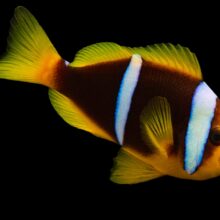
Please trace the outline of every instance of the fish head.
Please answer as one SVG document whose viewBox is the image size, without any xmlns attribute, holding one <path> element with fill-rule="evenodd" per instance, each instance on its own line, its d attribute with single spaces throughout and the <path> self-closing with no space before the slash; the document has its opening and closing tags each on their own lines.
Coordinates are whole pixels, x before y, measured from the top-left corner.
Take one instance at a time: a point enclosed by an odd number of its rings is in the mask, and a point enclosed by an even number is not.
<svg viewBox="0 0 220 220">
<path fill-rule="evenodd" d="M 189 172 L 186 168 L 185 164 L 186 160 L 186 145 L 185 140 L 186 132 L 184 128 L 181 126 L 175 134 L 176 140 L 174 145 L 171 151 L 167 153 L 167 158 L 160 154 L 156 154 L 152 156 L 152 160 L 151 161 L 155 168 L 164 174 L 182 179 L 199 180 L 205 180 L 213 178 L 220 176 L 220 100 L 218 98 L 217 103 L 213 119 L 212 118 L 211 126 L 208 132 L 208 136 L 205 145 L 203 153 L 202 151 L 201 163 L 200 161 L 193 172 Z M 193 141 L 199 143 L 202 137 L 198 134 L 191 137 Z M 194 160 L 190 161 L 193 165 Z"/>
<path fill-rule="evenodd" d="M 191 179 L 201 180 L 208 179 L 215 177 L 220 175 L 220 109 L 220 101 L 211 89 L 203 81 L 197 88 L 192 101 L 192 107 L 189 120 L 186 131 L 184 139 L 183 148 L 183 152 L 182 156 L 183 160 L 183 167 L 185 171 L 184 177 Z"/>
</svg>

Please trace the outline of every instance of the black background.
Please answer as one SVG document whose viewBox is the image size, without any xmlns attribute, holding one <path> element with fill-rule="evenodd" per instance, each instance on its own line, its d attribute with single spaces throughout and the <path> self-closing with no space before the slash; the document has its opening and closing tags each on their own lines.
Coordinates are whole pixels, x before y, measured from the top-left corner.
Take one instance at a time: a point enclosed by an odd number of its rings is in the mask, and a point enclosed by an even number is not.
<svg viewBox="0 0 220 220">
<path fill-rule="evenodd" d="M 62 120 L 53 109 L 48 98 L 48 89 L 43 86 L 19 82 L 0 80 L 0 127 L 1 143 L 0 147 L 2 160 L 1 173 L 2 191 L 6 196 L 5 204 L 10 201 L 27 206 L 35 203 L 46 210 L 50 205 L 59 207 L 62 205 L 75 211 L 80 207 L 87 209 L 93 205 L 100 204 L 108 209 L 110 214 L 115 207 L 119 209 L 126 203 L 133 207 L 141 201 L 145 208 L 153 206 L 160 207 L 166 205 L 170 206 L 169 213 L 173 205 L 177 204 L 184 199 L 196 203 L 200 200 L 205 205 L 219 198 L 220 192 L 219 178 L 201 182 L 177 179 L 170 177 L 165 177 L 148 182 L 135 185 L 118 185 L 110 182 L 109 177 L 113 157 L 116 156 L 119 146 L 97 138 L 87 133 L 71 127 Z M 219 78 L 219 16 L 215 9 L 215 5 L 205 5 L 204 11 L 201 4 L 196 6 L 187 3 L 165 4 L 156 3 L 152 5 L 149 1 L 144 3 L 131 2 L 121 5 L 117 2 L 104 2 L 97 4 L 93 2 L 86 2 L 62 1 L 58 2 L 20 1 L 9 1 L 0 5 L 0 51 L 2 55 L 5 50 L 10 20 L 13 15 L 14 8 L 18 5 L 23 5 L 31 11 L 43 27 L 54 45 L 64 59 L 72 61 L 76 52 L 83 47 L 93 43 L 105 41 L 112 41 L 125 46 L 143 46 L 154 43 L 169 42 L 186 46 L 196 53 L 200 62 L 205 80 L 216 93 L 220 95 Z M 100 206 L 92 210 L 99 212 Z M 209 197 L 208 201 L 205 196 Z"/>
</svg>

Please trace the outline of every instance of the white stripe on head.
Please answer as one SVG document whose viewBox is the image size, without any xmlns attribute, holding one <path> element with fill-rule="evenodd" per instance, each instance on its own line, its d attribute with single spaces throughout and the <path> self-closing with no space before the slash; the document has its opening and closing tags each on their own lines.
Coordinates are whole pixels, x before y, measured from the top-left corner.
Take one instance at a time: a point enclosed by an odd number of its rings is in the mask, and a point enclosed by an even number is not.
<svg viewBox="0 0 220 220">
<path fill-rule="evenodd" d="M 122 79 L 118 95 L 116 102 L 115 119 L 115 130 L 118 141 L 122 146 L 123 143 L 125 126 L 127 121 L 127 119 L 131 104 L 133 95 L 138 81 L 142 64 L 142 60 L 140 55 L 137 54 L 133 54 L 130 62 L 126 70 Z"/>
<path fill-rule="evenodd" d="M 216 105 L 216 101 L 217 97 L 214 93 L 208 86 L 205 82 L 201 82 L 196 89 L 193 96 L 192 101 L 190 117 L 186 134 L 185 141 L 185 150 L 184 169 L 190 174 L 194 173 L 201 163 L 203 156 L 206 142 L 208 138 L 211 125 L 214 115 Z"/>
</svg>

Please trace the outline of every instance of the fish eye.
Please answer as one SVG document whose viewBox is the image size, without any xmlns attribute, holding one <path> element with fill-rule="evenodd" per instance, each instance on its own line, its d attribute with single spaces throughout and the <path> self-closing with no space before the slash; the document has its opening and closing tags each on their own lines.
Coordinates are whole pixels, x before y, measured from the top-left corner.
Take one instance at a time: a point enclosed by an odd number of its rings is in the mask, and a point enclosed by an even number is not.
<svg viewBox="0 0 220 220">
<path fill-rule="evenodd" d="M 212 143 L 212 144 L 216 145 L 220 145 L 220 127 L 216 128 L 215 128 L 211 130 L 210 135 L 210 140 Z"/>
</svg>

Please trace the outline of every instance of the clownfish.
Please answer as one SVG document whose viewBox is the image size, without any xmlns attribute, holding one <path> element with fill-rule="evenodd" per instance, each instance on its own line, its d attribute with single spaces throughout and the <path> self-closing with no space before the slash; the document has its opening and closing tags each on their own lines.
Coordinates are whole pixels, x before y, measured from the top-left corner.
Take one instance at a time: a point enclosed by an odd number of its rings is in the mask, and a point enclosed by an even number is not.
<svg viewBox="0 0 220 220">
<path fill-rule="evenodd" d="M 143 182 L 167 175 L 183 179 L 204 180 L 220 176 L 220 100 L 212 90 L 203 80 L 201 69 L 195 54 L 185 47 L 168 43 L 155 44 L 144 47 L 127 47 L 109 42 L 98 43 L 85 47 L 76 54 L 72 63 L 61 58 L 44 31 L 32 14 L 24 7 L 20 6 L 15 9 L 14 16 L 11 21 L 11 27 L 9 34 L 7 51 L 0 61 L 0 78 L 40 84 L 49 87 L 49 99 L 56 112 L 68 123 L 74 127 L 89 132 L 94 135 L 121 145 L 119 152 L 115 158 L 110 178 L 113 182 L 121 184 L 131 184 Z"/>
</svg>

